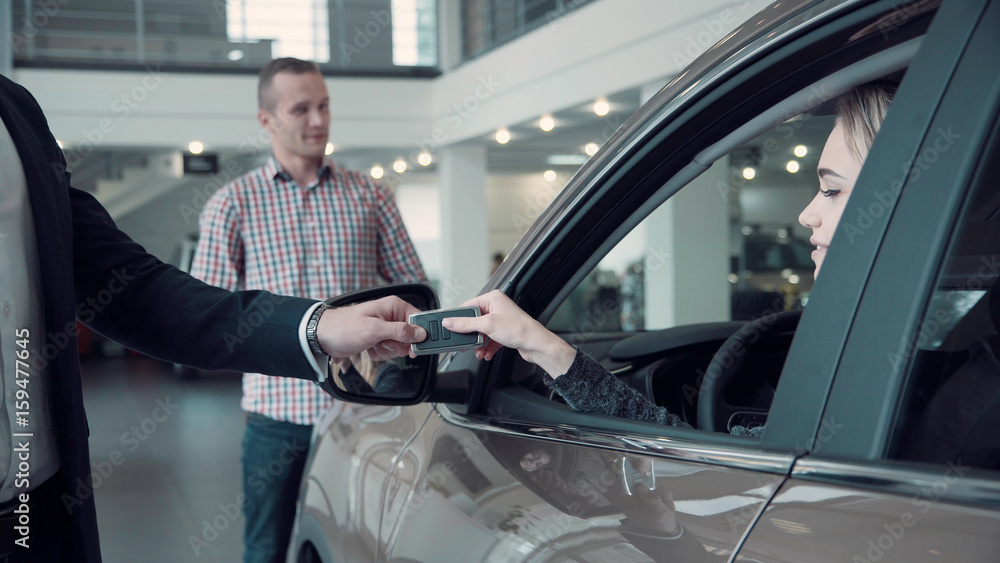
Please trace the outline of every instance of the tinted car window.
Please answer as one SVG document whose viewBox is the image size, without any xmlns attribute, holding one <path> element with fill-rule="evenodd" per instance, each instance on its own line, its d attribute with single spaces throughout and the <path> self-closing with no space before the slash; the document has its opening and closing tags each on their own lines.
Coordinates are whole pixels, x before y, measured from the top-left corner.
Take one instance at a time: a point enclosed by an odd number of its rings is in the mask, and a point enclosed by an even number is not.
<svg viewBox="0 0 1000 563">
<path fill-rule="evenodd" d="M 928 304 L 914 339 L 894 361 L 910 363 L 908 392 L 899 415 L 900 422 L 890 456 L 915 461 L 944 464 L 951 463 L 990 469 L 1000 469 L 1000 335 L 1000 228 L 1000 156 L 994 131 L 994 139 L 957 228 L 947 257 L 941 265 L 935 292 Z"/>
</svg>

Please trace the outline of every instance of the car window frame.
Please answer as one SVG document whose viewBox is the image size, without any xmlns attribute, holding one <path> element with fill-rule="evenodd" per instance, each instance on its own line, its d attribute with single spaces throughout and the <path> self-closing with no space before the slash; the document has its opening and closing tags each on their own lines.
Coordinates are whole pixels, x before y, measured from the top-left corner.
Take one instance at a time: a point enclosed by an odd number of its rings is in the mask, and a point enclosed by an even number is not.
<svg viewBox="0 0 1000 563">
<path fill-rule="evenodd" d="M 519 305 L 535 315 L 541 307 L 536 303 L 555 303 L 553 297 L 571 291 L 573 286 L 563 287 L 565 280 L 553 279 L 553 273 L 567 260 L 582 264 L 588 260 L 557 252 L 597 208 L 610 217 L 616 210 L 601 206 L 609 201 L 620 203 L 629 198 L 642 198 L 625 216 L 645 215 L 707 168 L 695 158 L 734 131 L 727 123 L 745 123 L 792 94 L 837 72 L 821 65 L 824 61 L 803 55 L 802 46 L 843 39 L 847 30 L 854 31 L 892 10 L 893 2 L 882 1 L 856 7 L 854 11 L 839 11 L 833 20 L 804 30 L 801 34 L 761 55 L 759 59 L 693 100 L 670 119 L 646 131 L 641 139 L 631 141 L 628 146 L 634 152 L 581 182 L 590 184 L 597 196 L 571 203 L 561 221 L 549 226 L 558 234 L 533 255 L 528 267 L 516 272 L 502 287 Z M 673 427 L 668 428 L 596 415 L 565 412 L 557 403 L 550 401 L 545 415 L 535 411 L 530 420 L 573 421 L 568 426 L 620 432 L 624 435 L 668 436 L 726 448 L 739 448 L 794 456 L 801 452 L 769 439 L 758 440 Z M 506 391 L 498 385 L 498 373 L 512 368 L 518 354 L 505 351 L 487 365 L 469 366 L 473 373 L 471 396 L 467 405 L 447 408 L 462 418 L 469 415 L 501 424 L 509 423 L 512 410 L 496 397 Z M 832 379 L 811 379 L 799 399 L 812 405 L 818 420 Z M 789 59 L 802 62 L 802 68 L 794 75 L 797 79 L 779 89 L 771 79 L 780 72 L 786 76 Z M 796 425 L 786 431 L 796 444 L 810 442 L 817 429 L 808 425 Z M 669 158 L 652 152 L 672 140 L 693 138 L 686 130 L 695 130 L 698 141 L 671 147 Z M 640 220 L 617 221 L 605 218 L 606 224 L 618 224 L 615 243 Z M 744 85 L 751 81 L 771 85 L 748 93 Z M 697 117 L 715 116 L 712 124 L 699 123 Z M 627 195 L 613 189 L 626 185 Z M 866 48 L 864 43 L 842 49 Z M 662 197 L 652 198 L 647 195 L 658 191 Z"/>
<path fill-rule="evenodd" d="M 985 152 L 1000 126 L 1000 72 L 984 47 L 1000 35 L 1000 2 L 981 1 L 945 3 L 928 33 L 938 47 L 914 60 L 912 81 L 909 75 L 891 111 L 870 155 L 881 166 L 864 168 L 854 193 L 864 199 L 850 201 L 845 218 L 861 205 L 871 205 L 877 192 L 903 178 L 901 191 L 892 210 L 875 219 L 870 229 L 885 230 L 838 365 L 823 419 L 837 423 L 820 450 L 797 462 L 793 474 L 804 478 L 918 495 L 943 477 L 945 464 L 924 464 L 886 459 L 911 375 L 912 354 L 905 354 L 905 345 L 914 339 L 936 285 L 967 201 L 972 194 Z M 942 496 L 964 503 L 1000 505 L 1000 482 L 995 471 L 976 471 L 960 485 L 951 485 Z M 954 150 L 941 151 L 933 148 L 942 131 L 959 131 Z M 934 165 L 912 173 L 920 163 L 919 156 L 931 150 L 936 152 Z M 890 362 L 889 353 L 901 354 L 905 361 Z M 910 304 L 903 311 L 897 307 L 900 302 Z M 969 87 L 986 81 L 987 87 Z M 889 364 L 891 369 L 872 368 Z M 911 139 L 920 139 L 913 149 Z"/>
</svg>

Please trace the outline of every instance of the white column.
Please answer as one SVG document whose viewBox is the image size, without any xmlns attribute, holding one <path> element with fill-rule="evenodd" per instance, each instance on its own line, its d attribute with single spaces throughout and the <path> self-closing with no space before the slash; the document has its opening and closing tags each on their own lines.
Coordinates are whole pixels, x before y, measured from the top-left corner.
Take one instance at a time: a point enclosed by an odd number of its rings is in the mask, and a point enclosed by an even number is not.
<svg viewBox="0 0 1000 563">
<path fill-rule="evenodd" d="M 480 145 L 465 144 L 446 147 L 438 152 L 438 161 L 441 183 L 440 194 L 442 230 L 442 274 L 438 289 L 443 307 L 455 306 L 479 293 L 488 277 L 490 266 L 490 250 L 488 244 L 487 199 L 486 195 L 487 175 L 486 147 Z"/>
<path fill-rule="evenodd" d="M 655 329 L 693 323 L 730 320 L 730 291 L 727 280 L 729 256 L 729 229 L 727 204 L 719 195 L 716 182 L 728 183 L 726 159 L 722 159 L 662 205 L 645 220 L 643 235 L 648 249 L 644 268 L 646 329 Z M 640 93 L 642 103 L 652 97 L 668 80 L 643 86 Z"/>
</svg>

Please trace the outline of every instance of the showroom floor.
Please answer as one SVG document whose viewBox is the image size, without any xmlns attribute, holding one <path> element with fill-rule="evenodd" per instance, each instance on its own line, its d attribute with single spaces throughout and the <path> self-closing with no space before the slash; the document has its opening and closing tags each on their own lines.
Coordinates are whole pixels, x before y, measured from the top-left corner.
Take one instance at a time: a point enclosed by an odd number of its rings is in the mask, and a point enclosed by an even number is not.
<svg viewBox="0 0 1000 563">
<path fill-rule="evenodd" d="M 193 381 L 183 381 L 174 376 L 170 365 L 145 358 L 118 359 L 86 360 L 83 365 L 85 403 L 89 421 L 91 455 L 103 558 L 108 563 L 203 561 L 232 563 L 242 560 L 242 515 L 226 508 L 236 503 L 240 490 L 240 444 L 245 420 L 239 405 L 241 391 L 239 373 L 208 373 Z"/>
</svg>

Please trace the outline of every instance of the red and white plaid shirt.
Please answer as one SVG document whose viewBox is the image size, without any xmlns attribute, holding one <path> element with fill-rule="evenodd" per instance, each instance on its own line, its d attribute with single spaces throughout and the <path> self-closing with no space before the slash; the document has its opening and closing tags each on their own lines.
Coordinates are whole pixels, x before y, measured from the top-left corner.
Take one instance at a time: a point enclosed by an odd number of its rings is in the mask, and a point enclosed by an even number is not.
<svg viewBox="0 0 1000 563">
<path fill-rule="evenodd" d="M 389 190 L 360 173 L 344 169 L 328 159 L 320 170 L 317 183 L 302 188 L 271 157 L 266 163 L 219 189 L 209 200 L 200 217 L 200 238 L 190 274 L 210 284 L 227 289 L 260 289 L 282 294 L 323 300 L 347 292 L 377 286 L 381 278 L 389 282 L 421 282 L 427 279 Z M 242 410 L 259 413 L 275 420 L 312 425 L 332 404 L 332 398 L 311 381 L 247 373 L 243 379 Z"/>
</svg>

